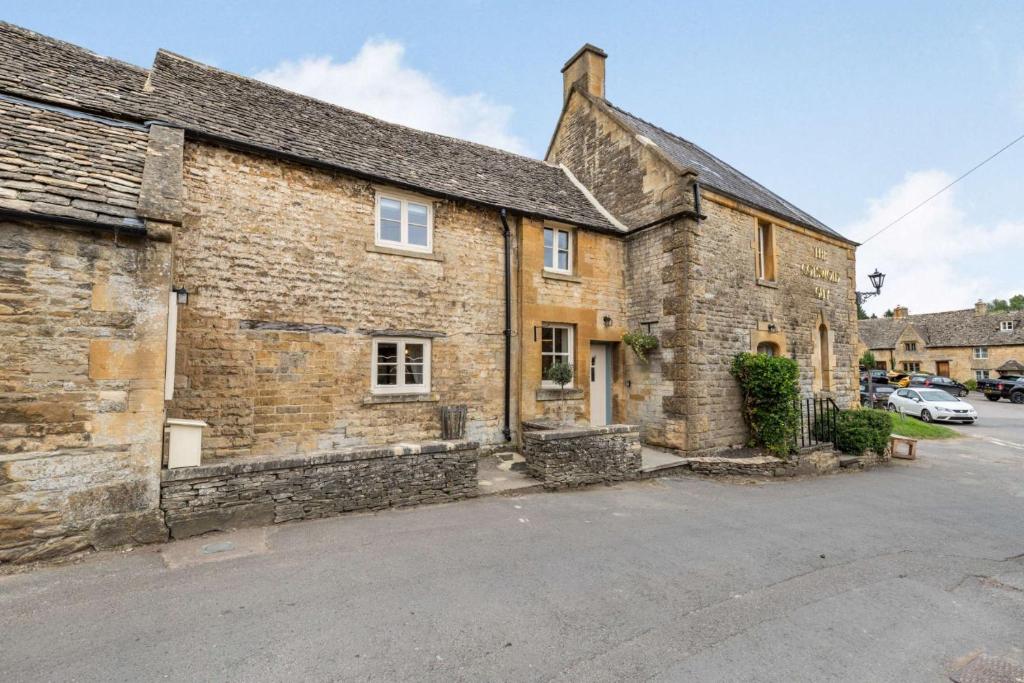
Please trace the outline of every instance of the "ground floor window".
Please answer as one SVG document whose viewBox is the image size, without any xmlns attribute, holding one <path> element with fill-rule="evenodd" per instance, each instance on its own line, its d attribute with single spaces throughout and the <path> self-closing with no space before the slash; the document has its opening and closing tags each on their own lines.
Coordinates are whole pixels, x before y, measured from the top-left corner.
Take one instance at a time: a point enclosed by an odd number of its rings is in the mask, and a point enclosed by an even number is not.
<svg viewBox="0 0 1024 683">
<path fill-rule="evenodd" d="M 987 379 L 989 376 L 989 370 L 974 370 L 975 379 L 978 380 Z"/>
<path fill-rule="evenodd" d="M 573 366 L 573 327 L 565 325 L 544 324 L 541 330 L 541 366 L 542 386 L 557 387 L 555 383 L 551 382 L 546 379 L 549 368 L 558 361 Z"/>
<path fill-rule="evenodd" d="M 904 372 L 920 372 L 920 362 L 912 361 L 914 362 L 902 362 L 901 365 Z"/>
<path fill-rule="evenodd" d="M 428 393 L 430 389 L 430 340 L 413 338 L 378 338 L 373 341 L 372 385 L 374 393 Z"/>
</svg>

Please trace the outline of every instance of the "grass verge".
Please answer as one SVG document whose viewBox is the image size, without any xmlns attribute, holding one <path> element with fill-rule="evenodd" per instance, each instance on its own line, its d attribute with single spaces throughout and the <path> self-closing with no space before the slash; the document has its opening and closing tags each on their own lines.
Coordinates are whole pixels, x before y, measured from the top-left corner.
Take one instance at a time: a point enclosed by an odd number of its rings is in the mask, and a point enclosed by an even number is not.
<svg viewBox="0 0 1024 683">
<path fill-rule="evenodd" d="M 953 438 L 961 436 L 958 432 L 946 426 L 933 423 L 926 423 L 914 417 L 902 416 L 897 413 L 892 413 L 893 421 L 893 434 L 910 438 L 923 439 L 938 439 Z"/>
</svg>

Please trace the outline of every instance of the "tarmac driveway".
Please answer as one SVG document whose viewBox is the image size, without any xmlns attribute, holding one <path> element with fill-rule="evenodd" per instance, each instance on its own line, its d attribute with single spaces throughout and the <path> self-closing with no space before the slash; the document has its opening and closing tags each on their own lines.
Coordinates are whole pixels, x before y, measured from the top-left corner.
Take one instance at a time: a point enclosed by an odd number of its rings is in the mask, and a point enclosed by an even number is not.
<svg viewBox="0 0 1024 683">
<path fill-rule="evenodd" d="M 974 391 L 965 399 L 975 407 L 979 415 L 978 421 L 973 425 L 956 425 L 954 428 L 966 435 L 978 437 L 996 445 L 1001 445 L 1018 450 L 1024 458 L 1024 405 L 1012 404 L 1005 399 L 995 402 L 990 401 L 981 394 Z"/>
</svg>

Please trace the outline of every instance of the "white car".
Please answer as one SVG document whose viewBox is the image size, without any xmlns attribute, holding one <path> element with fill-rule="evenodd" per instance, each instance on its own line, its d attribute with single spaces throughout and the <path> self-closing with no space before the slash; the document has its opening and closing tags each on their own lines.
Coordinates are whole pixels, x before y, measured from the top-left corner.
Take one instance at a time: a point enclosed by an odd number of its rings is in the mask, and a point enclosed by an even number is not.
<svg viewBox="0 0 1024 683">
<path fill-rule="evenodd" d="M 923 422 L 958 422 L 972 424 L 977 420 L 977 412 L 972 405 L 942 390 L 925 388 L 903 388 L 890 395 L 887 405 L 889 410 L 919 417 Z"/>
</svg>

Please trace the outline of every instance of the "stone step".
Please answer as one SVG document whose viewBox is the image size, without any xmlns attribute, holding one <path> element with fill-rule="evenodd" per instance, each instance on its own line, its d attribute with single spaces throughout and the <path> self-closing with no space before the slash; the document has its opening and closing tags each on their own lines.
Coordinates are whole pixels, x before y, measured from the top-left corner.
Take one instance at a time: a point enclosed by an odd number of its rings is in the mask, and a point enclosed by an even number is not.
<svg viewBox="0 0 1024 683">
<path fill-rule="evenodd" d="M 841 468 L 845 468 L 857 466 L 861 465 L 861 459 L 859 456 L 849 455 L 840 455 L 838 459 Z"/>
</svg>

